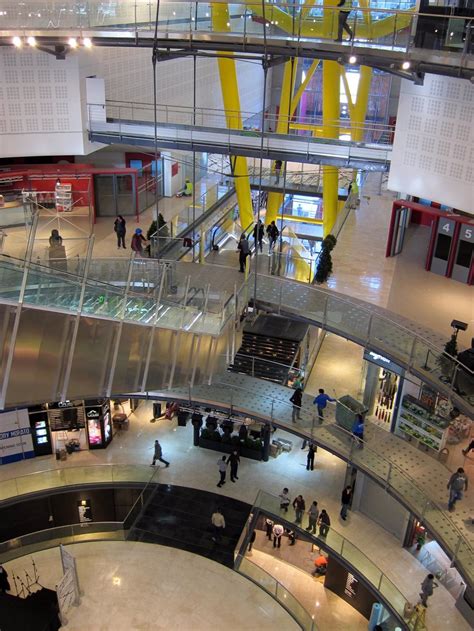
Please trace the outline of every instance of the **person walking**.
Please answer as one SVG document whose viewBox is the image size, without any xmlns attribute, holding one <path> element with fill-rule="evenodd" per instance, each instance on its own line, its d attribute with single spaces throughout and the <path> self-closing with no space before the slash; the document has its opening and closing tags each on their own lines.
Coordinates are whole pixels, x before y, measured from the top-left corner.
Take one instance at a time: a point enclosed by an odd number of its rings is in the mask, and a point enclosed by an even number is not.
<svg viewBox="0 0 474 631">
<path fill-rule="evenodd" d="M 131 243 L 131 248 L 137 255 L 142 256 L 143 254 L 143 246 L 146 241 L 145 237 L 144 237 L 140 228 L 137 228 L 132 238 Z"/>
<path fill-rule="evenodd" d="M 213 530 L 213 535 L 212 540 L 218 544 L 221 540 L 222 534 L 226 526 L 224 517 L 219 507 L 217 507 L 211 517 L 211 522 Z"/>
<path fill-rule="evenodd" d="M 282 166 L 282 160 L 279 159 L 275 161 L 275 172 L 276 178 L 275 183 L 278 184 L 280 179 L 281 172 Z"/>
<path fill-rule="evenodd" d="M 319 536 L 322 537 L 326 537 L 329 531 L 330 525 L 330 518 L 328 514 L 325 509 L 322 509 L 318 519 L 319 531 Z"/>
<path fill-rule="evenodd" d="M 276 548 L 276 547 L 280 548 L 281 546 L 281 538 L 284 532 L 284 528 L 283 526 L 279 524 L 275 524 L 273 527 L 273 547 Z"/>
<path fill-rule="evenodd" d="M 122 215 L 118 215 L 114 223 L 114 230 L 117 236 L 117 246 L 120 250 L 121 247 L 126 248 L 125 242 L 126 226 L 126 222 Z"/>
<path fill-rule="evenodd" d="M 284 510 L 286 514 L 288 511 L 288 507 L 290 503 L 289 490 L 285 487 L 279 495 L 280 501 L 280 510 Z"/>
<path fill-rule="evenodd" d="M 334 42 L 342 42 L 342 35 L 343 29 L 349 36 L 349 41 L 353 40 L 353 32 L 347 23 L 348 18 L 353 6 L 353 0 L 340 0 L 337 6 L 340 8 L 338 18 L 338 33 L 337 38 Z"/>
<path fill-rule="evenodd" d="M 294 500 L 292 505 L 295 511 L 295 523 L 300 524 L 301 524 L 303 515 L 305 510 L 305 502 L 302 496 L 303 495 L 298 495 Z"/>
<path fill-rule="evenodd" d="M 309 524 L 306 530 L 312 532 L 312 534 L 316 534 L 316 528 L 319 515 L 318 503 L 315 499 L 312 503 L 308 511 L 309 520 Z"/>
<path fill-rule="evenodd" d="M 355 439 L 358 443 L 360 448 L 362 449 L 364 444 L 364 419 L 362 415 L 358 414 L 352 428 L 352 433 Z"/>
<path fill-rule="evenodd" d="M 254 241 L 255 249 L 256 251 L 258 247 L 262 253 L 263 249 L 264 226 L 264 225 L 261 219 L 260 221 L 260 218 L 254 228 Z"/>
<path fill-rule="evenodd" d="M 347 518 L 347 513 L 349 509 L 351 503 L 352 497 L 352 487 L 349 485 L 343 489 L 341 497 L 341 508 L 340 515 L 344 522 Z"/>
<path fill-rule="evenodd" d="M 248 547 L 247 551 L 251 553 L 252 549 L 254 543 L 256 539 L 256 530 L 254 529 L 250 536 L 249 540 Z"/>
<path fill-rule="evenodd" d="M 292 422 L 296 422 L 297 419 L 300 419 L 300 413 L 302 405 L 302 398 L 303 392 L 301 388 L 297 387 L 290 398 L 290 402 L 293 404 L 292 413 Z"/>
<path fill-rule="evenodd" d="M 468 486 L 468 479 L 462 467 L 459 467 L 456 472 L 452 474 L 449 480 L 447 487 L 449 491 L 448 509 L 450 512 L 454 512 L 456 501 L 463 499 L 463 492 L 467 492 Z"/>
<path fill-rule="evenodd" d="M 419 595 L 421 602 L 424 607 L 428 607 L 427 601 L 429 597 L 433 595 L 434 588 L 439 586 L 434 581 L 434 575 L 430 573 L 426 577 L 421 584 L 421 591 Z"/>
<path fill-rule="evenodd" d="M 275 223 L 275 221 L 272 221 L 266 230 L 269 241 L 269 254 L 271 253 L 279 235 L 280 234 L 278 229 Z"/>
<path fill-rule="evenodd" d="M 237 450 L 234 450 L 227 459 L 227 464 L 230 464 L 230 477 L 232 482 L 235 482 L 235 480 L 238 480 L 237 471 L 238 473 L 238 467 L 240 462 L 240 458 Z"/>
<path fill-rule="evenodd" d="M 245 233 L 242 233 L 238 244 L 239 256 L 240 272 L 243 273 L 245 272 L 247 258 L 250 254 L 250 248 L 247 237 L 246 237 Z"/>
<path fill-rule="evenodd" d="M 153 459 L 152 464 L 151 466 L 155 466 L 157 460 L 165 464 L 167 469 L 170 465 L 170 463 L 164 459 L 163 460 L 162 453 L 162 449 L 161 445 L 158 440 L 155 440 L 154 447 L 154 455 Z"/>
<path fill-rule="evenodd" d="M 227 466 L 226 456 L 224 455 L 217 463 L 218 468 L 220 476 L 220 479 L 217 485 L 218 488 L 222 487 L 225 483 L 226 476 Z"/>
<path fill-rule="evenodd" d="M 324 415 L 324 411 L 327 406 L 327 401 L 334 402 L 337 400 L 325 393 L 324 389 L 320 388 L 318 391 L 318 395 L 315 398 L 313 402 L 317 406 L 318 418 L 320 423 L 324 422 L 323 421 Z"/>
<path fill-rule="evenodd" d="M 310 442 L 309 449 L 307 455 L 307 461 L 306 468 L 309 472 L 309 470 L 313 471 L 314 469 L 314 461 L 316 450 L 316 446 L 311 443 Z"/>
</svg>

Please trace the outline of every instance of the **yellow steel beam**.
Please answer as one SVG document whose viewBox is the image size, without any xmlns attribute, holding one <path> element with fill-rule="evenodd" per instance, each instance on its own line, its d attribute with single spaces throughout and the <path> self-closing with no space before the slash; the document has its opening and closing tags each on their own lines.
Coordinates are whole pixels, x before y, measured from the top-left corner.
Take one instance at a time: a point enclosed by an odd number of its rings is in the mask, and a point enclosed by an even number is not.
<svg viewBox="0 0 474 631">
<path fill-rule="evenodd" d="M 370 9 L 370 0 L 358 0 L 359 4 L 362 9 L 366 9 L 367 10 L 363 12 L 363 19 L 366 25 L 370 28 L 372 24 L 372 17 Z"/>
<path fill-rule="evenodd" d="M 349 84 L 347 78 L 346 72 L 344 67 L 342 65 L 341 68 L 341 77 L 343 82 L 344 88 L 348 102 L 348 106 L 349 112 L 351 119 L 352 119 L 354 107 L 354 103 L 353 102 Z"/>
<path fill-rule="evenodd" d="M 323 61 L 323 119 L 324 137 L 329 138 L 339 138 L 339 129 L 335 122 L 339 120 L 340 114 L 340 66 L 337 62 L 331 61 Z M 338 172 L 337 168 L 330 166 L 323 166 L 323 236 L 329 234 L 336 220 L 338 211 Z"/>
<path fill-rule="evenodd" d="M 296 76 L 296 67 L 295 59 L 293 58 L 285 64 L 281 93 L 280 100 L 278 121 L 276 127 L 276 133 L 283 134 L 287 134 L 289 130 L 289 122 L 290 118 L 288 115 L 290 111 Z M 268 196 L 266 216 L 266 223 L 269 224 L 276 220 L 279 209 L 283 201 L 283 194 L 275 192 L 270 192 Z"/>
<path fill-rule="evenodd" d="M 358 38 L 374 39 L 385 37 L 410 26 L 413 19 L 413 13 L 417 10 L 413 8 L 403 12 L 399 12 L 377 21 L 372 21 L 364 17 L 356 26 L 356 34 Z M 338 21 L 338 11 L 336 7 L 338 0 L 325 0 L 325 10 L 322 18 L 303 17 L 298 28 L 300 36 L 308 38 L 330 38 L 334 39 L 337 35 Z M 272 4 L 271 9 L 272 20 L 278 23 L 278 27 L 290 34 L 294 34 L 294 24 L 293 15 Z M 256 15 L 264 18 L 264 10 L 260 4 L 251 5 L 251 10 Z M 265 4 L 265 11 L 268 12 L 268 4 Z"/>
<path fill-rule="evenodd" d="M 315 0 L 304 0 L 300 15 L 301 15 L 301 19 L 306 19 L 309 13 L 310 9 L 314 6 L 315 2 Z"/>
<path fill-rule="evenodd" d="M 224 108 L 226 113 L 227 126 L 232 129 L 242 129 L 241 109 L 235 61 L 232 53 L 225 52 L 226 58 L 218 56 L 218 64 Z M 248 174 L 247 161 L 245 157 L 239 156 L 234 159 L 233 174 L 239 208 L 241 225 L 245 228 L 253 222 L 253 210 L 250 185 Z M 212 3 L 212 29 L 219 32 L 231 32 L 228 4 Z"/>
<path fill-rule="evenodd" d="M 351 125 L 352 125 L 351 140 L 359 142 L 363 140 L 363 128 L 365 121 L 371 84 L 372 74 L 373 68 L 361 65 L 360 70 L 360 76 L 355 103 L 353 105 L 353 109 L 351 113 Z"/>
<path fill-rule="evenodd" d="M 313 76 L 321 60 L 314 60 L 311 65 L 307 72 L 304 80 L 299 87 L 294 96 L 291 102 L 290 109 L 290 118 L 293 116 L 304 92 L 309 83 Z"/>
</svg>

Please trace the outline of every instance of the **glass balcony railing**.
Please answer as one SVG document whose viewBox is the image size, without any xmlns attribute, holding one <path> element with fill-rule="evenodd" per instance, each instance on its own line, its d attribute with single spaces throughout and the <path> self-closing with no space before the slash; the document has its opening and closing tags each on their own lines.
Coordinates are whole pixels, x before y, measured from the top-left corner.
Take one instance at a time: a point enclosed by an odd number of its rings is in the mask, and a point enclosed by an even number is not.
<svg viewBox="0 0 474 631">
<path fill-rule="evenodd" d="M 260 512 L 271 517 L 291 529 L 296 533 L 299 540 L 307 541 L 340 559 L 344 562 L 371 585 L 373 592 L 380 595 L 382 601 L 400 621 L 404 621 L 404 612 L 408 601 L 390 579 L 386 576 L 382 570 L 351 542 L 331 527 L 328 532 L 327 536 L 323 538 L 310 534 L 294 523 L 286 520 L 285 516 L 281 514 L 279 498 L 260 490 L 252 510 L 253 515 Z M 248 536 L 242 543 L 236 562 L 236 568 L 256 582 L 278 599 L 278 581 L 244 556 L 248 543 Z M 289 610 L 296 620 L 303 623 L 303 629 L 313 630 L 313 618 L 292 595 Z M 282 585 L 281 593 L 285 593 L 285 589 Z M 286 606 L 286 596 L 282 604 Z"/>
<path fill-rule="evenodd" d="M 237 36 L 245 39 L 264 40 L 267 44 L 279 38 L 303 45 L 317 41 L 321 42 L 335 40 L 338 36 L 339 11 L 320 2 L 310 7 L 299 4 L 276 1 L 258 3 L 160 2 L 158 16 L 158 36 L 176 34 L 197 39 L 202 35 Z M 436 16 L 438 31 L 431 34 L 433 14 L 417 13 L 415 1 L 386 2 L 378 0 L 376 4 L 369 7 L 358 6 L 353 8 L 348 19 L 348 25 L 354 35 L 350 47 L 370 47 L 393 51 L 410 52 L 416 45 L 424 48 L 469 53 L 471 49 L 470 17 L 454 7 L 442 7 Z M 86 1 L 73 4 L 58 2 L 48 5 L 31 1 L 10 6 L 1 18 L 3 30 L 20 31 L 67 31 L 67 37 L 74 31 L 91 33 L 113 31 L 118 34 L 124 31 L 136 33 L 143 36 L 153 36 L 157 12 L 157 0 L 143 2 L 131 1 L 108 3 L 97 1 Z M 427 37 L 414 37 L 427 32 Z"/>
</svg>

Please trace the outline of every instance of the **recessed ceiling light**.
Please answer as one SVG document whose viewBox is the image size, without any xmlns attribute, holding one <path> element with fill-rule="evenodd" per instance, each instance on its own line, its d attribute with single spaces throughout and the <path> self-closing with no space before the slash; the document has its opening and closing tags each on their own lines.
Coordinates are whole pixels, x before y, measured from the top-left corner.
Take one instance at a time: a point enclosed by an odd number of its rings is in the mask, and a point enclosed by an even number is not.
<svg viewBox="0 0 474 631">
<path fill-rule="evenodd" d="M 12 38 L 12 42 L 14 46 L 19 48 L 20 47 L 22 46 L 22 41 L 20 37 L 18 36 L 16 36 Z"/>
<path fill-rule="evenodd" d="M 87 48 L 91 48 L 92 46 L 92 42 L 90 38 L 86 37 L 87 38 L 83 38 L 83 46 Z"/>
<path fill-rule="evenodd" d="M 27 43 L 32 47 L 35 47 L 36 45 L 36 41 L 35 37 L 31 36 L 30 35 L 27 39 Z"/>
<path fill-rule="evenodd" d="M 404 61 L 402 64 L 402 68 L 403 70 L 407 70 L 409 69 L 411 65 L 409 61 Z"/>
<path fill-rule="evenodd" d="M 350 64 L 355 64 L 357 61 L 357 57 L 355 55 L 351 55 L 348 60 Z"/>
<path fill-rule="evenodd" d="M 68 43 L 71 48 L 76 48 L 77 46 L 77 39 L 73 37 L 71 37 L 70 39 L 69 37 Z"/>
</svg>

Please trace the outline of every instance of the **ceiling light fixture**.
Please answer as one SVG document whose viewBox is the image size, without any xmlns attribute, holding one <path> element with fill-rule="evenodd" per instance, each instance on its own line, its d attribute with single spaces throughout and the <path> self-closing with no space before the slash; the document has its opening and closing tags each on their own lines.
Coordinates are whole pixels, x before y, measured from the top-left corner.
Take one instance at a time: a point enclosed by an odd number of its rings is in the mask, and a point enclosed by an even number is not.
<svg viewBox="0 0 474 631">
<path fill-rule="evenodd" d="M 68 41 L 69 46 L 74 49 L 75 48 L 77 47 L 77 39 L 73 37 L 70 37 Z"/>
<path fill-rule="evenodd" d="M 86 37 L 87 38 L 83 38 L 83 42 L 82 42 L 84 47 L 87 48 L 91 48 L 92 46 L 92 42 L 90 38 Z"/>
<path fill-rule="evenodd" d="M 15 47 L 20 48 L 22 45 L 22 41 L 20 37 L 18 36 L 16 36 L 12 38 L 12 42 Z"/>
<path fill-rule="evenodd" d="M 27 39 L 27 43 L 32 47 L 35 47 L 36 45 L 36 41 L 35 37 L 31 36 L 30 35 Z"/>
<path fill-rule="evenodd" d="M 357 57 L 355 55 L 351 55 L 348 60 L 350 64 L 355 64 L 357 61 Z"/>
<path fill-rule="evenodd" d="M 409 61 L 404 61 L 402 64 L 402 68 L 403 70 L 407 70 L 409 69 L 411 65 Z"/>
</svg>

